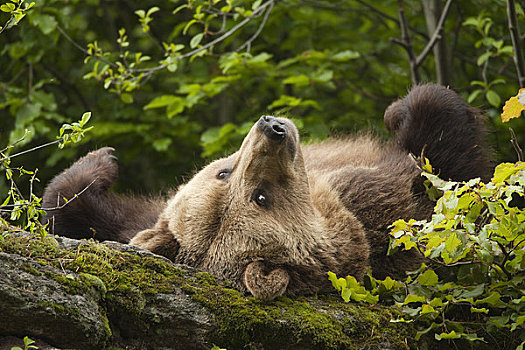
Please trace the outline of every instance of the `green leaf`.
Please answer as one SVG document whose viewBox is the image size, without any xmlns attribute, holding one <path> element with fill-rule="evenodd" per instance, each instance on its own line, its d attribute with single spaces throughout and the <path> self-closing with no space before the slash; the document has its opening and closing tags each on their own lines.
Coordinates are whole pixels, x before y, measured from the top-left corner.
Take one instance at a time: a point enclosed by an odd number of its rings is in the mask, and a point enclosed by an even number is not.
<svg viewBox="0 0 525 350">
<path fill-rule="evenodd" d="M 188 4 L 184 4 L 179 6 L 174 10 L 173 9 L 172 14 L 176 14 L 177 13 L 183 9 L 189 7 L 189 5 Z"/>
<path fill-rule="evenodd" d="M 459 334 L 457 334 L 454 330 L 449 333 L 447 333 L 435 334 L 435 338 L 436 340 L 449 339 L 458 339 L 462 336 Z"/>
<path fill-rule="evenodd" d="M 254 11 L 258 8 L 259 8 L 262 2 L 262 0 L 255 0 L 252 5 L 252 10 Z"/>
<path fill-rule="evenodd" d="M 491 306 L 496 307 L 504 306 L 504 304 L 501 300 L 501 294 L 498 292 L 492 292 L 490 295 L 485 298 L 477 300 L 475 303 L 475 305 L 483 304 L 487 304 Z"/>
<path fill-rule="evenodd" d="M 499 95 L 496 92 L 492 90 L 488 90 L 485 95 L 486 98 L 489 103 L 494 107 L 498 108 L 501 104 L 501 99 Z"/>
<path fill-rule="evenodd" d="M 170 138 L 161 138 L 159 139 L 155 139 L 152 144 L 155 150 L 159 152 L 163 152 L 168 150 L 169 147 L 172 143 L 172 139 Z"/>
<path fill-rule="evenodd" d="M 425 302 L 426 300 L 427 299 L 423 296 L 421 296 L 410 294 L 408 294 L 403 303 L 403 305 L 405 305 L 414 302 Z"/>
<path fill-rule="evenodd" d="M 133 95 L 128 93 L 122 93 L 120 96 L 121 99 L 124 103 L 129 104 L 133 103 Z"/>
<path fill-rule="evenodd" d="M 483 313 L 488 314 L 489 310 L 485 308 L 476 308 L 472 306 L 471 307 L 470 309 L 471 313 Z"/>
<path fill-rule="evenodd" d="M 437 311 L 431 306 L 427 304 L 423 304 L 422 307 L 420 314 L 422 314 L 433 313 Z"/>
<path fill-rule="evenodd" d="M 522 315 L 517 317 L 515 323 L 513 323 L 511 327 L 511 331 L 517 330 L 516 329 L 516 328 L 525 323 L 525 315 Z"/>
<path fill-rule="evenodd" d="M 41 30 L 43 34 L 47 35 L 51 33 L 56 27 L 58 23 L 57 22 L 54 17 L 51 16 L 46 14 L 36 14 L 32 19 L 33 24 L 35 25 Z"/>
<path fill-rule="evenodd" d="M 327 272 L 329 280 L 330 280 L 333 286 L 336 290 L 340 290 L 337 281 L 337 277 L 335 273 L 328 271 L 330 272 Z"/>
<path fill-rule="evenodd" d="M 479 66 L 483 65 L 491 56 L 492 54 L 493 53 L 489 51 L 487 52 L 486 52 L 479 57 L 477 61 L 477 65 Z"/>
<path fill-rule="evenodd" d="M 457 238 L 457 236 L 455 232 L 454 232 L 446 239 L 445 244 L 445 249 L 450 253 L 451 253 L 456 250 L 457 247 L 461 245 L 461 240 Z"/>
<path fill-rule="evenodd" d="M 183 98 L 179 98 L 175 100 L 171 104 L 167 106 L 167 118 L 171 118 L 176 115 L 182 113 L 185 107 L 185 99 Z"/>
<path fill-rule="evenodd" d="M 173 95 L 163 95 L 161 96 L 156 98 L 151 101 L 143 108 L 145 110 L 163 107 L 165 107 L 171 104 L 176 103 L 181 99 L 181 97 Z"/>
<path fill-rule="evenodd" d="M 195 48 L 199 45 L 203 38 L 203 33 L 198 33 L 192 38 L 190 42 L 190 46 L 191 48 Z"/>
<path fill-rule="evenodd" d="M 525 162 L 519 162 L 515 164 L 513 163 L 502 163 L 496 166 L 493 177 L 491 181 L 495 184 L 500 184 L 509 179 L 513 175 L 520 171 L 525 169 Z"/>
<path fill-rule="evenodd" d="M 391 290 L 396 285 L 396 281 L 392 279 L 389 276 L 384 280 L 380 282 L 386 289 L 387 290 Z"/>
<path fill-rule="evenodd" d="M 159 7 L 155 6 L 151 8 L 150 8 L 147 13 L 146 16 L 148 16 L 148 17 L 152 15 L 154 13 L 159 11 L 160 9 Z"/>
<path fill-rule="evenodd" d="M 332 56 L 331 59 L 337 62 L 342 62 L 354 59 L 361 57 L 360 56 L 359 52 L 354 51 L 350 50 L 346 50 L 337 53 Z"/>
<path fill-rule="evenodd" d="M 9 13 L 15 10 L 16 7 L 15 6 L 13 3 L 7 3 L 2 5 L 1 4 L 0 9 L 1 11 Z"/>
<path fill-rule="evenodd" d="M 480 89 L 476 89 L 478 90 L 474 90 L 468 97 L 467 102 L 470 104 L 484 91 Z"/>
<path fill-rule="evenodd" d="M 438 276 L 433 270 L 429 269 L 424 272 L 424 273 L 419 276 L 418 276 L 417 280 L 421 285 L 428 286 L 435 286 L 438 282 Z"/>
<path fill-rule="evenodd" d="M 83 127 L 88 123 L 91 117 L 92 113 L 88 111 L 88 112 L 83 113 L 83 114 L 80 121 L 79 122 L 80 126 Z"/>
<path fill-rule="evenodd" d="M 303 86 L 307 86 L 310 85 L 310 78 L 307 76 L 303 74 L 299 75 L 293 76 L 286 78 L 283 82 L 283 84 L 290 84 L 295 85 L 299 87 Z"/>
<path fill-rule="evenodd" d="M 342 293 L 341 291 L 341 295 L 342 299 L 346 302 L 349 302 L 351 295 L 352 292 L 350 288 L 343 288 Z"/>
</svg>

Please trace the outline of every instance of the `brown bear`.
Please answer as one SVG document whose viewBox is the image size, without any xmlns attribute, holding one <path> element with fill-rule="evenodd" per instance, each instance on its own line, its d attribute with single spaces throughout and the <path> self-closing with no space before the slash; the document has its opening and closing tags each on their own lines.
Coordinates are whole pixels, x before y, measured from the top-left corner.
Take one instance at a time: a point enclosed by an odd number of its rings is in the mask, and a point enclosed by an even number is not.
<svg viewBox="0 0 525 350">
<path fill-rule="evenodd" d="M 406 97 L 393 103 L 385 113 L 386 127 L 397 134 L 391 142 L 383 142 L 367 134 L 301 146 L 296 126 L 288 119 L 263 116 L 255 123 L 238 152 L 213 162 L 200 171 L 168 200 L 123 197 L 107 190 L 118 174 L 112 148 L 104 148 L 86 155 L 53 180 L 45 190 L 43 206 L 49 208 L 46 219 L 52 232 L 78 238 L 85 237 L 126 242 L 165 256 L 176 262 L 203 269 L 231 282 L 233 286 L 262 299 L 270 299 L 283 294 L 291 295 L 311 293 L 331 288 L 325 272 L 330 271 L 342 276 L 350 274 L 361 280 L 369 266 L 376 277 L 399 274 L 417 266 L 422 259 L 415 251 L 401 252 L 387 257 L 389 239 L 388 226 L 398 218 L 428 218 L 433 206 L 424 193 L 420 171 L 411 154 L 426 156 L 444 179 L 465 180 L 475 177 L 489 178 L 491 171 L 489 152 L 484 140 L 485 130 L 481 113 L 467 104 L 453 91 L 437 85 L 429 84 L 415 87 Z"/>
</svg>

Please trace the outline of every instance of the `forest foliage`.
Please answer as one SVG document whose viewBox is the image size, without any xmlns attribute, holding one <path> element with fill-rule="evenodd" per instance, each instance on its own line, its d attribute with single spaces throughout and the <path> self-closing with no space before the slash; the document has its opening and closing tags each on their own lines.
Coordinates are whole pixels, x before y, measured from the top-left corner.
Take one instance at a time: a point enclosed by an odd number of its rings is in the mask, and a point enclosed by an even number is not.
<svg viewBox="0 0 525 350">
<path fill-rule="evenodd" d="M 107 145 L 116 147 L 124 177 L 118 184 L 119 188 L 151 193 L 175 185 L 206 161 L 235 150 L 252 123 L 263 114 L 288 115 L 297 123 L 304 141 L 368 129 L 388 138 L 382 122 L 383 111 L 392 101 L 405 94 L 413 79 L 406 42 L 409 38 L 410 50 L 420 60 L 418 70 L 421 81 L 442 81 L 459 91 L 470 103 L 487 111 L 494 145 L 500 159 L 513 160 L 514 154 L 499 116 L 503 102 L 519 89 L 504 1 L 473 0 L 457 2 L 429 1 L 403 1 L 406 33 L 399 22 L 399 2 L 277 0 L 104 1 L 2 0 L 0 15 L 0 150 L 26 136 L 16 147 L 27 148 L 54 140 L 60 125 L 78 120 L 86 112 L 91 112 L 90 131 L 79 146 L 58 151 L 49 147 L 20 157 L 17 162 L 39 168 L 41 184 L 35 184 L 37 191 L 55 174 L 88 150 Z M 444 38 L 428 55 L 421 57 L 433 35 L 432 23 L 438 24 L 444 4 L 448 6 L 440 36 Z M 523 123 L 514 120 L 512 126 L 523 142 Z M 516 3 L 517 21 L 525 20 L 522 8 Z M 436 49 L 441 46 L 446 54 L 435 55 Z M 4 194 L 7 188 L 3 178 L 0 188 Z"/>
</svg>

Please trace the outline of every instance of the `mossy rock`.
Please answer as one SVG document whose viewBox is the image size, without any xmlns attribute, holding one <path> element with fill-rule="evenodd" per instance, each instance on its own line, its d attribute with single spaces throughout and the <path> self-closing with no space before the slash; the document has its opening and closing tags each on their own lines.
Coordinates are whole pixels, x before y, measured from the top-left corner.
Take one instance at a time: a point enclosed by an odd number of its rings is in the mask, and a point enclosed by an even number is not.
<svg viewBox="0 0 525 350">
<path fill-rule="evenodd" d="M 414 343 L 415 330 L 408 324 L 389 322 L 398 316 L 394 309 L 355 303 L 345 303 L 337 296 L 317 296 L 293 298 L 282 297 L 270 302 L 261 301 L 232 289 L 209 274 L 187 267 L 174 264 L 164 258 L 133 247 L 112 242 L 104 243 L 47 236 L 42 238 L 22 233 L 8 233 L 0 243 L 0 310 L 7 310 L 0 315 L 0 335 L 38 338 L 58 348 L 93 349 L 211 349 L 214 344 L 229 349 L 405 349 Z"/>
</svg>

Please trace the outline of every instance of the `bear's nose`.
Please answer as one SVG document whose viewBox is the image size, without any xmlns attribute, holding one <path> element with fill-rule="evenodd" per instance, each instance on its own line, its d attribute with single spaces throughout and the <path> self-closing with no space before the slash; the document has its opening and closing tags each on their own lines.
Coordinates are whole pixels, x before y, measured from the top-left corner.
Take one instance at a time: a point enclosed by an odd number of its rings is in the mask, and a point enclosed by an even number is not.
<svg viewBox="0 0 525 350">
<path fill-rule="evenodd" d="M 257 126 L 260 131 L 264 133 L 264 135 L 271 139 L 275 141 L 282 142 L 286 137 L 287 133 L 285 123 L 281 122 L 274 117 L 270 116 L 262 116 L 257 123 Z"/>
</svg>

